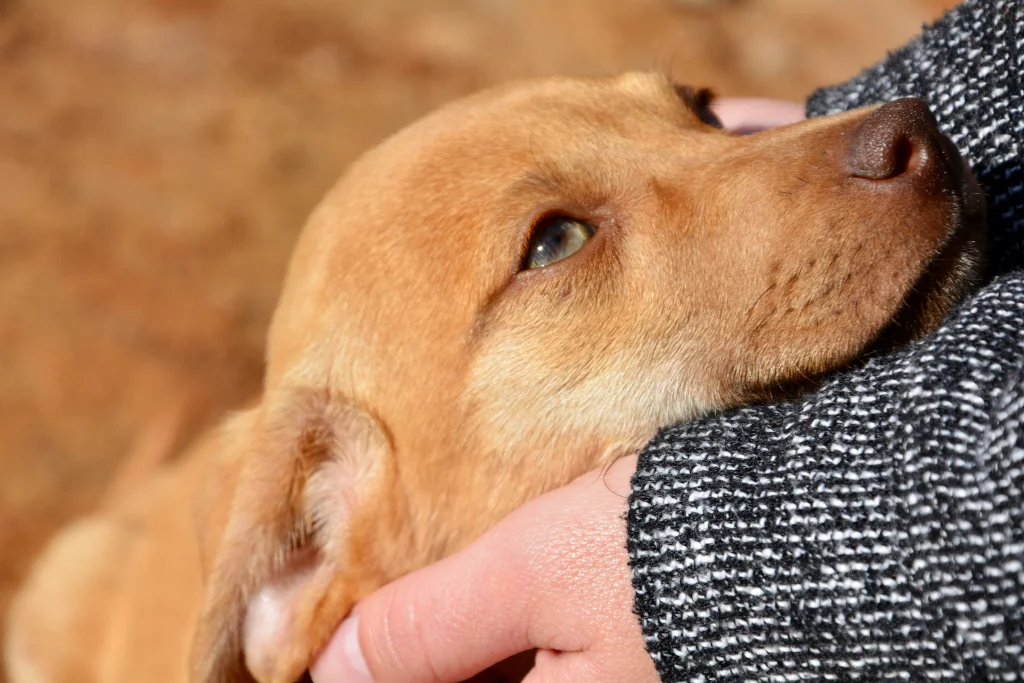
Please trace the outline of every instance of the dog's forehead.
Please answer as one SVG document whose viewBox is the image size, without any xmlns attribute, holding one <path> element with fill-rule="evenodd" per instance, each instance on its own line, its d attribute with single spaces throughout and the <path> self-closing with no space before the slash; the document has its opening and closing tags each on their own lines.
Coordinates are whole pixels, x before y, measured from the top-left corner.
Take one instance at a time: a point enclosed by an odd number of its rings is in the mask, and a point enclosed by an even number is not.
<svg viewBox="0 0 1024 683">
<path fill-rule="evenodd" d="M 393 180 L 397 171 L 412 169 L 425 164 L 450 163 L 501 154 L 535 150 L 539 147 L 560 147 L 571 143 L 573 137 L 641 137 L 653 127 L 664 129 L 700 128 L 699 114 L 668 79 L 660 74 L 632 73 L 612 78 L 581 79 L 555 78 L 510 83 L 453 101 L 397 132 L 365 155 L 362 160 L 363 171 L 360 175 L 364 182 L 373 182 L 376 174 L 366 172 L 373 168 L 381 170 L 380 176 Z"/>
<path fill-rule="evenodd" d="M 579 170 L 571 165 L 575 148 L 594 158 L 610 156 L 594 135 L 599 130 L 608 142 L 633 135 L 646 121 L 675 128 L 697 117 L 675 94 L 671 83 L 660 75 L 632 74 L 612 79 L 578 80 L 555 79 L 516 84 L 478 94 L 452 104 L 397 133 L 355 163 L 312 216 L 295 251 L 272 337 L 272 356 L 297 357 L 322 338 L 357 339 L 372 334 L 380 337 L 390 320 L 398 336 L 411 327 L 428 330 L 450 316 L 463 321 L 448 328 L 466 327 L 478 306 L 514 270 L 522 236 L 517 231 L 528 222 L 532 198 L 525 195 L 513 206 L 508 190 L 541 166 L 548 170 Z"/>
<path fill-rule="evenodd" d="M 438 110 L 407 129 L 410 137 L 418 137 L 429 143 L 444 144 L 458 141 L 460 131 L 479 145 L 481 132 L 504 137 L 508 140 L 531 141 L 543 136 L 564 135 L 576 128 L 591 133 L 598 131 L 625 132 L 650 123 L 697 125 L 700 118 L 686 98 L 680 98 L 674 84 L 661 74 L 630 73 L 612 78 L 582 79 L 555 78 L 513 83 L 458 100 Z"/>
<path fill-rule="evenodd" d="M 614 164 L 615 160 L 660 151 L 670 136 L 674 146 L 680 134 L 707 132 L 691 102 L 664 76 L 653 74 L 629 74 L 611 79 L 550 79 L 510 84 L 455 101 L 391 136 L 357 161 L 335 191 L 356 198 L 374 197 L 376 213 L 430 212 L 431 205 L 442 202 L 451 208 L 452 203 L 471 196 L 474 205 L 481 207 L 506 196 L 498 190 L 537 170 Z"/>
<path fill-rule="evenodd" d="M 510 188 L 529 186 L 521 180 L 546 173 L 567 177 L 588 170 L 587 162 L 610 163 L 626 157 L 612 153 L 615 145 L 630 147 L 636 141 L 655 149 L 660 141 L 649 133 L 654 125 L 677 135 L 681 127 L 700 125 L 696 114 L 676 94 L 672 83 L 660 74 L 628 74 L 607 79 L 549 79 L 506 85 L 456 101 L 400 131 L 357 160 L 329 194 L 304 230 L 303 242 L 313 245 L 306 256 L 301 248 L 296 254 L 309 268 L 294 268 L 289 280 L 315 275 L 316 271 L 361 268 L 415 251 L 457 254 L 448 244 L 475 239 L 483 246 L 492 244 L 479 229 L 493 219 L 496 211 L 509 210 Z"/>
</svg>

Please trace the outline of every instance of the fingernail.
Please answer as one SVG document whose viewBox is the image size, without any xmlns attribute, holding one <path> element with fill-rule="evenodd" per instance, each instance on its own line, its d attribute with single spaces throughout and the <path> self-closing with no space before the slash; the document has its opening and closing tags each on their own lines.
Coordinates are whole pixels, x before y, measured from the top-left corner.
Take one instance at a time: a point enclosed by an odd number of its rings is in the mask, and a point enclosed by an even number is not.
<svg viewBox="0 0 1024 683">
<path fill-rule="evenodd" d="M 344 621 L 320 657 L 309 671 L 314 683 L 374 683 L 360 647 L 358 632 L 358 615 Z"/>
<path fill-rule="evenodd" d="M 345 655 L 353 669 L 354 672 L 365 677 L 367 681 L 372 681 L 371 676 L 360 646 L 358 629 L 359 619 L 357 614 L 346 621 L 343 625 L 343 629 L 348 628 L 342 634 L 342 639 Z"/>
</svg>

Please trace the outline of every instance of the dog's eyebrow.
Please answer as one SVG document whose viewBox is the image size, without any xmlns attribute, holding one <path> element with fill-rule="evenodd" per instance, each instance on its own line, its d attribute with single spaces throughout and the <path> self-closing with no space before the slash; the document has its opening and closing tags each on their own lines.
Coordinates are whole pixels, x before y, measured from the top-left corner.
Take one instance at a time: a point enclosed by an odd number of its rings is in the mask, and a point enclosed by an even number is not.
<svg viewBox="0 0 1024 683">
<path fill-rule="evenodd" d="M 579 193 L 587 194 L 583 188 L 597 188 L 605 186 L 605 179 L 600 172 L 596 173 L 590 164 L 586 163 L 586 157 L 562 159 L 559 163 L 541 161 L 534 156 L 535 167 L 523 172 L 505 188 L 505 193 L 510 197 L 535 196 L 547 198 L 556 196 L 560 199 L 580 198 Z"/>
<path fill-rule="evenodd" d="M 564 178 L 548 164 L 544 164 L 536 160 L 537 167 L 525 172 L 507 188 L 509 193 L 517 193 L 526 191 L 550 193 L 559 191 L 564 185 Z"/>
<path fill-rule="evenodd" d="M 500 221 L 511 223 L 520 223 L 524 218 L 524 207 L 556 201 L 563 195 L 565 185 L 563 180 L 546 168 L 539 168 L 526 171 L 513 180 L 501 190 L 501 197 L 498 203 L 504 215 L 497 216 Z M 520 235 L 517 239 L 525 239 L 525 235 Z"/>
</svg>

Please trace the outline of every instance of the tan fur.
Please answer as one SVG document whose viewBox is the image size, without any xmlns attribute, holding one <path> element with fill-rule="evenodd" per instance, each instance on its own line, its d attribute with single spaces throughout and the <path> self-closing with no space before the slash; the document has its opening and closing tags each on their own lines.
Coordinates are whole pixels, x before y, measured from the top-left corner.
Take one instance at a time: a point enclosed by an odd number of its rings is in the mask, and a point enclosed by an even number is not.
<svg viewBox="0 0 1024 683">
<path fill-rule="evenodd" d="M 922 194 L 849 178 L 844 167 L 849 135 L 870 112 L 863 110 L 746 137 L 732 136 L 700 122 L 703 99 L 657 76 L 635 74 L 607 80 L 553 80 L 507 86 L 454 103 L 390 138 L 354 164 L 311 217 L 297 246 L 269 337 L 265 391 L 260 402 L 145 486 L 64 533 L 41 562 L 13 609 L 8 656 L 14 682 L 59 681 L 235 682 L 289 683 L 299 677 L 355 602 L 382 584 L 456 551 L 525 501 L 642 445 L 658 427 L 747 401 L 849 362 L 878 339 L 964 218 L 969 203 L 952 193 Z M 536 219 L 553 212 L 589 220 L 599 231 L 578 254 L 546 268 L 519 272 L 523 249 Z M 934 325 L 976 273 L 976 251 L 968 239 L 940 284 L 922 296 L 922 326 Z M 263 595 L 284 595 L 285 622 L 268 636 L 249 630 Z"/>
</svg>

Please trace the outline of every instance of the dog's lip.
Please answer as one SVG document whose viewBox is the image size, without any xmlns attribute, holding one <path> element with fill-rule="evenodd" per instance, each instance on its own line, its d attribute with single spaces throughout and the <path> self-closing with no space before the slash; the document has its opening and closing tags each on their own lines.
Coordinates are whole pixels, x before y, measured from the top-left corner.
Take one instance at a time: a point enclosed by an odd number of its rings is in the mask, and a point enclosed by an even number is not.
<svg viewBox="0 0 1024 683">
<path fill-rule="evenodd" d="M 961 233 L 975 229 L 985 216 L 985 199 L 984 194 L 970 167 L 950 138 L 939 133 L 938 137 L 943 158 L 951 177 L 952 193 L 957 204 L 957 218 L 948 236 L 936 254 L 937 259 L 950 247 Z"/>
<path fill-rule="evenodd" d="M 983 217 L 985 209 L 985 197 L 970 167 L 951 139 L 944 135 L 938 134 L 940 152 L 952 179 L 952 190 L 961 211 L 961 220 L 957 221 L 956 229 L 963 229 L 965 223 L 969 223 L 972 217 Z"/>
<path fill-rule="evenodd" d="M 956 216 L 946 237 L 938 247 L 934 256 L 930 261 L 922 276 L 935 268 L 937 264 L 958 258 L 968 249 L 976 248 L 985 226 L 986 208 L 985 196 L 969 165 L 951 139 L 943 134 L 938 134 L 941 152 L 951 178 L 951 193 L 956 206 Z"/>
</svg>

